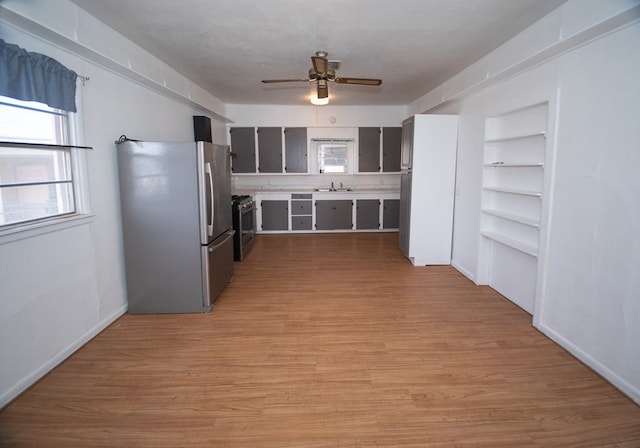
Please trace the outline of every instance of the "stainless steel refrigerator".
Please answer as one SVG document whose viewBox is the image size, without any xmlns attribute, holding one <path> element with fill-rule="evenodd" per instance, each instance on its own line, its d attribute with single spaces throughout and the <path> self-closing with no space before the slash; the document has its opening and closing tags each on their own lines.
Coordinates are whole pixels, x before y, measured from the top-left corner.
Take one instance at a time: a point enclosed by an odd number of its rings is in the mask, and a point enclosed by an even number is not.
<svg viewBox="0 0 640 448">
<path fill-rule="evenodd" d="M 129 313 L 185 313 L 210 311 L 215 300 L 233 277 L 233 235 L 231 209 L 230 154 L 228 147 L 204 142 L 149 142 L 126 140 L 117 144 L 117 148 L 128 303 Z"/>
</svg>

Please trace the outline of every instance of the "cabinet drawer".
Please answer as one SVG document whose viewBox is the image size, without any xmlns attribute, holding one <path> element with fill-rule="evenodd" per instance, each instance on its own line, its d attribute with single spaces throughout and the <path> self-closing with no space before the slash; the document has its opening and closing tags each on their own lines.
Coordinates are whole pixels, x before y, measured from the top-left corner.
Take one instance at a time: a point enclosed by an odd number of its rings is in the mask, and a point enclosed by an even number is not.
<svg viewBox="0 0 640 448">
<path fill-rule="evenodd" d="M 312 230 L 312 216 L 292 216 L 291 221 L 291 226 L 292 230 Z"/>
<path fill-rule="evenodd" d="M 308 200 L 291 200 L 291 215 L 312 215 L 312 201 Z"/>
<path fill-rule="evenodd" d="M 312 194 L 297 194 L 293 193 L 295 194 L 291 194 L 291 199 L 304 199 L 311 200 L 312 198 Z"/>
</svg>

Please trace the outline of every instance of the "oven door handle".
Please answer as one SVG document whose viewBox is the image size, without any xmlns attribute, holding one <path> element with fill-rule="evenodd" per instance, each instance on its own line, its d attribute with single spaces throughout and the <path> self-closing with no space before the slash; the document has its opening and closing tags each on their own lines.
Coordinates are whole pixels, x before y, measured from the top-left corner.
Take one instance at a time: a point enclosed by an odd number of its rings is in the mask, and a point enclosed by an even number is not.
<svg viewBox="0 0 640 448">
<path fill-rule="evenodd" d="M 215 212 L 215 203 L 213 181 L 213 176 L 210 162 L 205 162 L 205 173 L 208 177 L 209 181 L 210 203 L 210 214 L 209 218 L 211 223 L 207 222 L 207 236 L 213 236 L 213 232 Z"/>
</svg>

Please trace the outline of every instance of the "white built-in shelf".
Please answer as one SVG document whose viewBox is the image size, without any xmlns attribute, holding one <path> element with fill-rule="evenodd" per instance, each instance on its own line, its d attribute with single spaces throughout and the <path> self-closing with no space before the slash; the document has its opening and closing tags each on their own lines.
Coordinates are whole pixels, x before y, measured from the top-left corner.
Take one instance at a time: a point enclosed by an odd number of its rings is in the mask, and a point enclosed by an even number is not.
<svg viewBox="0 0 640 448">
<path fill-rule="evenodd" d="M 539 131 L 531 133 L 524 134 L 498 138 L 489 139 L 485 140 L 485 143 L 496 143 L 512 141 L 526 139 L 536 137 L 546 137 L 546 131 Z"/>
<path fill-rule="evenodd" d="M 542 193 L 540 191 L 526 190 L 509 188 L 499 187 L 493 187 L 485 186 L 482 190 L 504 193 L 519 195 L 537 197 L 541 197 Z"/>
<path fill-rule="evenodd" d="M 480 222 L 480 249 L 478 265 L 478 284 L 486 283 L 529 312 L 534 313 L 538 282 L 538 267 L 544 260 L 538 260 L 541 240 L 544 235 L 544 223 L 541 210 L 547 205 L 542 192 L 546 194 L 546 180 L 551 161 L 547 156 L 547 146 L 553 138 L 547 138 L 547 130 L 549 123 L 548 102 L 531 105 L 486 118 L 484 149 L 482 168 L 482 198 Z"/>
<path fill-rule="evenodd" d="M 540 224 L 539 220 L 501 211 L 492 209 L 485 209 L 481 211 L 486 214 L 490 215 L 504 219 L 515 222 L 533 227 L 538 228 Z"/>
<path fill-rule="evenodd" d="M 488 167 L 542 167 L 545 165 L 540 162 L 493 162 L 491 163 L 487 163 L 483 166 Z"/>
<path fill-rule="evenodd" d="M 536 247 L 506 236 L 502 234 L 495 233 L 495 232 L 484 231 L 480 233 L 485 237 L 514 249 L 531 256 L 537 257 L 537 249 Z"/>
</svg>

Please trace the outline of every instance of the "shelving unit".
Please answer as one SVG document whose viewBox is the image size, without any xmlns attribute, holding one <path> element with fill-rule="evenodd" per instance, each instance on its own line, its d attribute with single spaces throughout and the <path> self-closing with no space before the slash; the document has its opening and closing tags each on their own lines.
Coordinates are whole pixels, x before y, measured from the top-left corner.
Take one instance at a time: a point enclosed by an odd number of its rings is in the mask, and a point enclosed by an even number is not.
<svg viewBox="0 0 640 448">
<path fill-rule="evenodd" d="M 533 312 L 533 303 L 535 296 L 535 285 L 524 280 L 536 277 L 537 261 L 539 246 L 543 191 L 545 176 L 545 159 L 547 131 L 548 103 L 541 103 L 486 119 L 484 154 L 481 218 L 482 254 L 484 260 L 487 283 L 529 312 Z"/>
<path fill-rule="evenodd" d="M 513 194 L 526 196 L 541 197 L 542 193 L 540 191 L 528 190 L 518 189 L 514 188 L 496 187 L 483 187 L 483 190 L 488 191 L 503 193 L 509 194 Z"/>
<path fill-rule="evenodd" d="M 525 139 L 532 137 L 541 136 L 546 136 L 546 131 L 537 131 L 539 132 L 525 133 L 519 135 L 515 135 L 507 137 L 494 138 L 486 139 L 484 143 L 490 143 L 505 142 L 518 140 Z"/>
<path fill-rule="evenodd" d="M 499 162 L 495 162 L 493 163 L 489 163 L 485 164 L 485 167 L 543 167 L 543 163 L 527 163 L 521 162 L 509 163 Z"/>
<path fill-rule="evenodd" d="M 485 237 L 519 251 L 532 256 L 537 256 L 537 247 L 523 243 L 521 241 L 513 239 L 499 233 L 493 232 L 487 232 L 483 231 L 482 234 Z"/>
<path fill-rule="evenodd" d="M 526 225 L 537 228 L 539 227 L 539 219 L 531 218 L 497 210 L 488 209 L 484 209 L 483 213 L 494 216 Z"/>
</svg>

